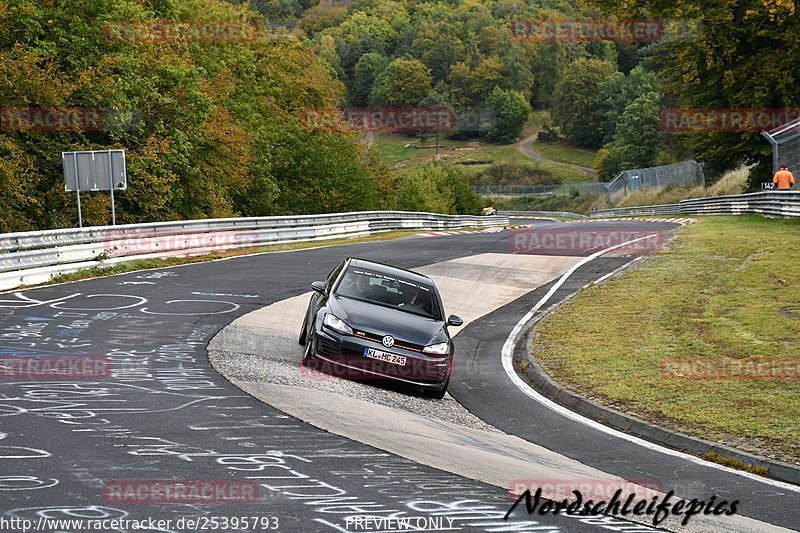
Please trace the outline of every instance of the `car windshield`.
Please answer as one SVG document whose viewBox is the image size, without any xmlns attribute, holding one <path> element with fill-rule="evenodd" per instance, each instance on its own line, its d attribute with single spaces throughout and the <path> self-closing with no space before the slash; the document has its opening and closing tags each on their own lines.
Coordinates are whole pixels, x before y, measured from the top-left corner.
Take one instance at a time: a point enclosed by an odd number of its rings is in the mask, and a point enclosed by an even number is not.
<svg viewBox="0 0 800 533">
<path fill-rule="evenodd" d="M 434 319 L 441 320 L 440 307 L 433 288 L 410 280 L 359 268 L 351 268 L 346 271 L 336 290 L 335 295 L 367 302 Z"/>
</svg>

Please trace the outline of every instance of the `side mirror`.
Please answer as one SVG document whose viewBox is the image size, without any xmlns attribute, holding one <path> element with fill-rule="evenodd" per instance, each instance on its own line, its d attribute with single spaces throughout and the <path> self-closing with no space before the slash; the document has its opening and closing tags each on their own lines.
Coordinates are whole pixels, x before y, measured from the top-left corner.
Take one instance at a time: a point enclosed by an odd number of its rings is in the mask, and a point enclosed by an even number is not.
<svg viewBox="0 0 800 533">
<path fill-rule="evenodd" d="M 459 317 L 455 315 L 450 315 L 447 321 L 447 325 L 452 326 L 459 327 L 459 326 L 463 325 L 463 320 Z"/>
<path fill-rule="evenodd" d="M 312 291 L 313 290 L 323 295 L 327 295 L 326 286 L 324 281 L 316 281 L 311 284 Z"/>
</svg>

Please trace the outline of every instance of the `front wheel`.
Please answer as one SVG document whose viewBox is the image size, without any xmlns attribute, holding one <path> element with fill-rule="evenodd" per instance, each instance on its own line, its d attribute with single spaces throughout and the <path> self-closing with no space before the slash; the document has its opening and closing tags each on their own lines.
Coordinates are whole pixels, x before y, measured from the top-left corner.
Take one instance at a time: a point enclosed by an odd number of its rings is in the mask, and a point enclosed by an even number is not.
<svg viewBox="0 0 800 533">
<path fill-rule="evenodd" d="M 305 348 L 301 361 L 301 366 L 308 367 L 313 357 L 314 351 L 314 343 L 313 338 L 306 339 Z"/>
<path fill-rule="evenodd" d="M 307 313 L 306 315 L 299 335 L 298 342 L 301 346 L 305 346 L 306 345 L 307 337 Z"/>
<path fill-rule="evenodd" d="M 424 389 L 423 392 L 424 396 L 429 398 L 436 399 L 443 399 L 443 398 L 447 392 L 447 390 L 449 383 L 449 376 L 448 379 L 445 381 L 441 390 L 431 389 Z"/>
</svg>

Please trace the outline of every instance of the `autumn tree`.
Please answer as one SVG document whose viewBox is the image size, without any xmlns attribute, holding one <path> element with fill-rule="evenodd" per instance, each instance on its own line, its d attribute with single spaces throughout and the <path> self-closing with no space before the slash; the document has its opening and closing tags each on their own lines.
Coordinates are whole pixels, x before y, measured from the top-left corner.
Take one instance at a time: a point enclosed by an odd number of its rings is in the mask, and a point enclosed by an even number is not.
<svg viewBox="0 0 800 533">
<path fill-rule="evenodd" d="M 397 58 L 390 63 L 380 73 L 376 79 L 370 95 L 370 104 L 379 107 L 414 107 L 430 92 L 432 84 L 431 76 L 428 68 L 419 60 Z"/>
<path fill-rule="evenodd" d="M 362 56 L 356 64 L 354 70 L 354 75 L 349 87 L 349 97 L 351 104 L 357 107 L 364 107 L 368 105 L 371 93 L 375 82 L 389 63 L 388 59 L 380 54 L 374 52 L 370 52 Z"/>
<path fill-rule="evenodd" d="M 665 134 L 662 130 L 660 120 L 661 104 L 657 93 L 649 92 L 639 97 L 626 107 L 620 119 L 613 142 L 608 147 L 607 159 L 600 164 L 605 178 L 612 178 L 618 171 L 636 168 L 645 168 L 653 165 L 662 148 Z"/>
<path fill-rule="evenodd" d="M 568 66 L 564 75 L 555 88 L 553 98 L 552 117 L 554 122 L 561 130 L 566 137 L 580 146 L 592 147 L 596 148 L 602 145 L 603 133 L 598 126 L 601 121 L 601 116 L 598 98 L 599 88 L 603 82 L 611 76 L 616 70 L 615 66 L 609 62 L 593 59 L 579 59 Z"/>
<path fill-rule="evenodd" d="M 800 18 L 797 12 L 797 3 L 790 0 L 714 0 L 702 3 L 686 0 L 644 0 L 637 2 L 618 0 L 597 0 L 598 4 L 620 16 L 629 17 L 644 16 L 674 21 L 667 25 L 666 37 L 648 49 L 648 58 L 656 70 L 668 94 L 674 97 L 680 107 L 695 109 L 741 108 L 752 109 L 797 108 L 800 104 L 800 72 L 797 68 L 797 59 L 800 55 Z M 756 131 L 727 132 L 719 131 L 701 131 L 680 135 L 684 145 L 707 163 L 707 168 L 712 175 L 737 166 L 743 161 L 761 161 L 760 171 L 751 174 L 759 182 L 770 172 L 770 147 Z"/>
<path fill-rule="evenodd" d="M 493 111 L 495 116 L 495 123 L 492 129 L 487 132 L 487 137 L 495 141 L 507 143 L 511 142 L 519 137 L 531 111 L 531 107 L 527 100 L 520 94 L 510 90 L 504 90 L 496 87 L 485 100 L 485 107 Z"/>
<path fill-rule="evenodd" d="M 0 6 L 0 101 L 9 109 L 85 108 L 103 113 L 102 128 L 61 127 L 45 131 L 28 128 L 3 128 L 0 135 L 0 231 L 71 226 L 77 222 L 74 196 L 63 191 L 61 151 L 124 147 L 127 159 L 128 190 L 117 194 L 117 222 L 150 222 L 160 220 L 285 213 L 290 209 L 305 212 L 375 206 L 381 184 L 356 138 L 347 133 L 310 131 L 301 121 L 306 110 L 332 107 L 343 101 L 345 87 L 313 49 L 290 35 L 273 35 L 263 19 L 248 7 L 214 0 L 175 0 L 144 4 L 136 0 L 78 0 L 66 3 L 20 0 Z M 205 21 L 237 21 L 260 29 L 251 39 L 226 41 L 158 39 L 122 39 L 115 37 L 114 24 L 123 19 L 146 29 L 153 20 L 192 21 L 201 12 Z M 89 225 L 110 223 L 108 196 L 103 193 L 83 194 L 84 219 Z M 302 196 L 302 206 L 292 202 Z"/>
</svg>

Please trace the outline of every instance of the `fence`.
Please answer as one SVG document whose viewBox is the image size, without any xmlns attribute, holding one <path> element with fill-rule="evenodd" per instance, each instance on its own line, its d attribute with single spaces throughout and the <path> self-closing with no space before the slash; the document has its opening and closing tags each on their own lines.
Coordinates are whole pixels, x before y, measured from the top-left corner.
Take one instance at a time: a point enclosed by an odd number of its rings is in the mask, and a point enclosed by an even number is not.
<svg viewBox="0 0 800 533">
<path fill-rule="evenodd" d="M 484 217 L 447 215 L 414 212 L 375 211 L 305 216 L 216 219 L 64 229 L 18 233 L 0 234 L 0 290 L 49 281 L 52 276 L 135 259 L 206 254 L 226 250 L 296 242 L 329 240 L 337 238 L 367 236 L 389 231 L 406 230 L 441 230 L 508 225 L 508 218 L 501 216 Z"/>
<path fill-rule="evenodd" d="M 490 196 L 546 194 L 573 194 L 577 193 L 583 195 L 592 194 L 612 197 L 618 194 L 625 194 L 647 188 L 660 188 L 669 185 L 693 186 L 706 184 L 702 165 L 693 160 L 673 164 L 647 168 L 627 170 L 619 173 L 611 182 L 571 184 L 537 185 L 473 185 L 473 189 L 476 193 Z"/>
<path fill-rule="evenodd" d="M 701 198 L 685 200 L 675 204 L 670 204 L 598 210 L 592 212 L 591 217 L 655 215 L 723 215 L 756 214 L 772 217 L 800 217 L 800 191 L 771 191 L 764 192 L 725 196 Z"/>
<path fill-rule="evenodd" d="M 619 173 L 612 181 L 607 183 L 607 194 L 612 197 L 618 194 L 625 195 L 641 189 L 666 187 L 667 185 L 690 186 L 705 185 L 705 178 L 702 165 L 693 160 L 678 163 L 647 168 L 627 170 Z"/>
<path fill-rule="evenodd" d="M 778 172 L 780 164 L 785 164 L 791 171 L 796 172 L 800 167 L 800 118 L 768 131 L 760 132 L 770 143 L 773 149 L 773 173 Z"/>
</svg>

